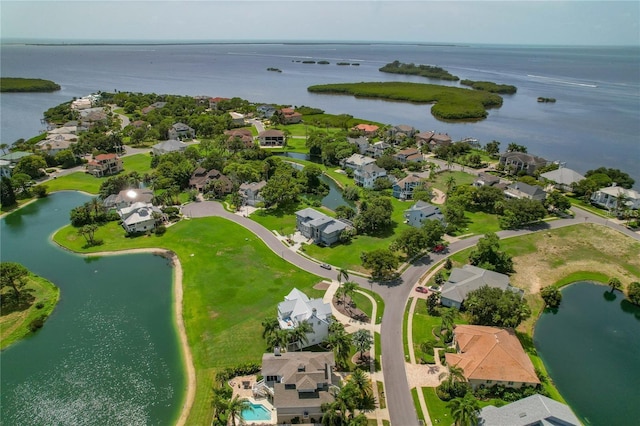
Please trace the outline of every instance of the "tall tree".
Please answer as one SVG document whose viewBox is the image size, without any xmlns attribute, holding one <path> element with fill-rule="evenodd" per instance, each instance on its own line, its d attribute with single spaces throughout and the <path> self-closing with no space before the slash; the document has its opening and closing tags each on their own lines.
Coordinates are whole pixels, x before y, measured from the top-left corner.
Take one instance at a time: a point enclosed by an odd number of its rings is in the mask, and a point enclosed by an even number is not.
<svg viewBox="0 0 640 426">
<path fill-rule="evenodd" d="M 467 381 L 462 368 L 455 365 L 450 365 L 447 371 L 440 373 L 439 380 L 444 380 L 441 385 L 448 391 L 452 389 L 456 383 L 463 383 Z"/>
<path fill-rule="evenodd" d="M 427 248 L 428 245 L 427 238 L 423 230 L 411 227 L 402 231 L 399 237 L 392 243 L 391 248 L 394 249 L 400 250 L 406 254 L 409 259 L 412 258 L 423 250 Z"/>
<path fill-rule="evenodd" d="M 269 318 L 265 318 L 262 322 L 263 329 L 262 338 L 267 338 L 275 332 L 275 331 L 280 329 L 278 319 L 275 317 L 267 317 Z"/>
<path fill-rule="evenodd" d="M 29 272 L 23 265 L 13 262 L 0 262 L 0 288 L 11 287 L 16 303 L 20 303 L 21 291 L 26 285 Z"/>
<path fill-rule="evenodd" d="M 343 325 L 341 328 L 335 327 L 334 329 L 330 329 L 329 335 L 327 339 L 326 344 L 329 348 L 333 350 L 336 362 L 340 366 L 347 367 L 347 363 L 351 349 L 351 345 L 352 339 L 350 335 L 346 333 Z M 336 321 L 333 323 L 342 324 Z"/>
<path fill-rule="evenodd" d="M 610 291 L 612 294 L 615 290 L 619 290 L 622 288 L 622 284 L 620 280 L 616 277 L 611 277 L 608 282 L 608 286 L 610 287 Z"/>
<path fill-rule="evenodd" d="M 468 392 L 464 397 L 452 399 L 448 406 L 451 410 L 451 414 L 456 426 L 473 426 L 477 425 L 480 408 L 479 402 L 471 392 Z"/>
<path fill-rule="evenodd" d="M 338 268 L 338 272 L 337 279 L 339 285 L 341 284 L 343 279 L 346 281 L 350 280 L 349 279 L 349 277 L 348 270 L 345 268 Z"/>
<path fill-rule="evenodd" d="M 369 330 L 363 329 L 359 329 L 352 335 L 353 343 L 356 348 L 360 353 L 360 360 L 363 360 L 364 352 L 369 350 L 373 343 L 373 339 Z"/>
<path fill-rule="evenodd" d="M 313 327 L 311 323 L 306 321 L 301 321 L 290 333 L 290 342 L 300 348 L 304 345 L 308 344 L 308 338 L 307 334 L 314 332 Z"/>
<path fill-rule="evenodd" d="M 239 418 L 240 424 L 244 424 L 244 418 L 242 413 L 246 410 L 252 410 L 252 407 L 250 403 L 246 398 L 241 398 L 237 395 L 228 401 L 226 412 L 227 410 L 227 415 L 231 420 L 232 425 L 236 426 L 236 418 Z"/>
<path fill-rule="evenodd" d="M 562 298 L 562 294 L 558 288 L 553 286 L 547 286 L 542 288 L 540 293 L 542 298 L 544 301 L 546 306 L 550 308 L 558 308 L 561 302 Z"/>
<path fill-rule="evenodd" d="M 531 311 L 525 299 L 518 293 L 509 289 L 504 290 L 503 289 L 484 286 L 476 290 L 469 292 L 463 304 L 470 316 L 470 321 L 472 324 L 489 326 L 508 327 L 515 328 L 524 320 L 530 317 Z"/>
<path fill-rule="evenodd" d="M 372 277 L 375 279 L 383 279 L 391 277 L 396 270 L 398 266 L 399 261 L 396 255 L 389 249 L 378 249 L 368 252 L 362 252 L 361 257 L 362 263 L 364 267 L 371 270 Z"/>
<path fill-rule="evenodd" d="M 513 272 L 513 264 L 511 256 L 500 250 L 500 244 L 498 236 L 494 233 L 487 233 L 484 237 L 479 240 L 476 247 L 469 256 L 469 260 L 471 264 L 486 269 L 492 270 L 501 273 L 508 273 Z"/>
<path fill-rule="evenodd" d="M 7 207 L 12 206 L 16 203 L 16 199 L 14 191 L 12 186 L 11 179 L 3 176 L 0 180 L 0 204 Z"/>
</svg>

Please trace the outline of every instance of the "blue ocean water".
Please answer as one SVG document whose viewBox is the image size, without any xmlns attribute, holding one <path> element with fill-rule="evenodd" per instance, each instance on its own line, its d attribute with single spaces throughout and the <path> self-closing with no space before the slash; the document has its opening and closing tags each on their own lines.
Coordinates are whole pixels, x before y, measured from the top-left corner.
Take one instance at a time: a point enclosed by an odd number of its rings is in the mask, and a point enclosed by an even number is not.
<svg viewBox="0 0 640 426">
<path fill-rule="evenodd" d="M 320 107 L 330 113 L 344 113 L 389 124 L 409 124 L 421 130 L 433 130 L 449 133 L 455 140 L 473 136 L 482 143 L 499 140 L 504 148 L 510 142 L 525 144 L 531 152 L 551 160 L 564 161 L 569 167 L 581 172 L 600 166 L 622 168 L 640 182 L 640 47 L 553 47 L 462 45 L 450 46 L 379 44 L 275 44 L 120 45 L 63 45 L 57 46 L 1 45 L 1 76 L 39 77 L 52 80 L 62 85 L 62 91 L 50 94 L 3 94 L 0 98 L 1 118 L 0 137 L 4 143 L 34 136 L 42 127 L 40 120 L 44 109 L 95 91 L 128 91 L 246 98 L 251 101 Z M 504 97 L 503 107 L 491 110 L 487 120 L 465 123 L 453 123 L 436 120 L 429 112 L 430 106 L 339 96 L 311 94 L 305 89 L 312 84 L 369 81 L 406 81 L 458 85 L 419 77 L 380 73 L 377 68 L 393 60 L 441 66 L 463 79 L 483 80 L 518 86 L 518 93 Z M 303 59 L 328 60 L 330 65 L 302 64 Z M 556 98 L 554 105 L 535 102 L 539 96 Z M 357 62 L 360 66 L 336 66 L 338 61 Z M 268 67 L 280 68 L 282 73 L 267 72 Z"/>
</svg>

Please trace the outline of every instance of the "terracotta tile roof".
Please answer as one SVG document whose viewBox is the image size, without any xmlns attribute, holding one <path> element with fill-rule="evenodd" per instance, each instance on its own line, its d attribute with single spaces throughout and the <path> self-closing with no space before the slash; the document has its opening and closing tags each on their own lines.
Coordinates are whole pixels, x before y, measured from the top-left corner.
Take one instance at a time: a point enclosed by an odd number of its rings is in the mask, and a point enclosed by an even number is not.
<svg viewBox="0 0 640 426">
<path fill-rule="evenodd" d="M 375 132 L 379 129 L 379 127 L 375 125 L 373 125 L 361 123 L 355 126 L 355 129 L 363 131 L 368 133 Z"/>
<path fill-rule="evenodd" d="M 107 160 L 114 159 L 117 157 L 116 154 L 112 153 L 110 154 L 100 154 L 94 157 L 94 160 L 97 161 L 102 161 Z"/>
<path fill-rule="evenodd" d="M 523 349 L 513 330 L 493 327 L 470 325 L 459 325 L 453 330 L 460 353 L 446 353 L 447 363 L 461 367 L 464 371 L 465 377 L 469 380 L 489 380 L 505 382 L 517 382 L 535 384 L 540 384 L 533 365 Z"/>
</svg>

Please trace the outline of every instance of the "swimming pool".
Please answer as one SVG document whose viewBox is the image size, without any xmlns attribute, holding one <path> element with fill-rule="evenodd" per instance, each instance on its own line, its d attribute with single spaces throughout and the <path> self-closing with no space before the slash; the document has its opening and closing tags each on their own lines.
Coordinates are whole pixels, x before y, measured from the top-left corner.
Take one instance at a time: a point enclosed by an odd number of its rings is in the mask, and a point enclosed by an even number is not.
<svg viewBox="0 0 640 426">
<path fill-rule="evenodd" d="M 242 416 L 245 421 L 271 421 L 271 411 L 261 404 L 250 403 L 252 409 L 247 409 L 242 411 Z"/>
</svg>

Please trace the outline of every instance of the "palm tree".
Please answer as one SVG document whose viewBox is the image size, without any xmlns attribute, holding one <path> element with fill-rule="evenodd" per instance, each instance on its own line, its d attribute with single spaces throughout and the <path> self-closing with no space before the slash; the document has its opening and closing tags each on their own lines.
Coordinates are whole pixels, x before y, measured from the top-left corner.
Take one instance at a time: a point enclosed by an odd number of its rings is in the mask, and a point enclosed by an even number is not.
<svg viewBox="0 0 640 426">
<path fill-rule="evenodd" d="M 352 337 L 353 344 L 360 353 L 360 360 L 362 360 L 364 351 L 368 351 L 371 347 L 373 343 L 373 339 L 370 332 L 365 329 L 360 329 L 353 334 Z"/>
<path fill-rule="evenodd" d="M 267 338 L 267 344 L 269 348 L 274 348 L 276 347 L 283 348 L 286 350 L 290 341 L 290 331 L 288 330 L 277 329 L 271 334 Z"/>
<path fill-rule="evenodd" d="M 237 395 L 228 402 L 227 409 L 227 414 L 230 419 L 233 426 L 236 426 L 236 416 L 239 419 L 241 424 L 244 423 L 244 420 L 242 412 L 245 410 L 252 410 L 252 407 L 249 401 L 245 398 L 241 398 Z"/>
<path fill-rule="evenodd" d="M 447 193 L 449 193 L 454 186 L 455 188 L 456 182 L 456 180 L 454 176 L 452 175 L 448 177 L 445 184 L 447 188 Z"/>
<path fill-rule="evenodd" d="M 441 312 L 441 330 L 446 329 L 444 330 L 448 330 L 452 329 L 454 321 L 455 316 L 455 312 L 453 308 L 449 308 L 447 309 L 443 309 Z"/>
<path fill-rule="evenodd" d="M 311 323 L 306 321 L 302 321 L 293 330 L 290 334 L 290 338 L 292 343 L 296 344 L 301 350 L 303 342 L 306 346 L 308 343 L 308 338 L 307 334 L 314 332 L 313 327 Z"/>
<path fill-rule="evenodd" d="M 343 284 L 341 288 L 342 301 L 343 305 L 345 302 L 345 298 L 348 297 L 351 299 L 355 291 L 358 287 L 357 283 L 348 281 Z"/>
<path fill-rule="evenodd" d="M 449 365 L 449 372 L 444 372 L 439 375 L 439 380 L 446 378 L 443 384 L 446 389 L 451 389 L 455 383 L 462 382 L 466 382 L 466 378 L 464 375 L 464 370 L 460 367 L 453 365 Z"/>
<path fill-rule="evenodd" d="M 349 356 L 351 349 L 351 344 L 352 340 L 350 336 L 345 332 L 344 328 L 334 332 L 330 332 L 330 333 L 326 341 L 327 346 L 333 350 L 335 358 L 337 364 L 341 366 L 346 367 Z"/>
<path fill-rule="evenodd" d="M 339 268 L 338 271 L 337 280 L 340 286 L 341 283 L 343 278 L 346 282 L 347 281 L 349 280 L 349 275 L 347 269 L 341 268 Z"/>
<path fill-rule="evenodd" d="M 456 398 L 450 401 L 448 405 L 451 411 L 452 416 L 457 426 L 475 426 L 478 421 L 478 417 L 480 410 L 479 402 L 470 391 L 462 398 Z"/>
<path fill-rule="evenodd" d="M 614 277 L 609 279 L 608 284 L 610 287 L 610 292 L 612 293 L 616 290 L 620 290 L 622 286 L 622 284 L 620 280 L 618 278 Z"/>
<path fill-rule="evenodd" d="M 229 400 L 232 396 L 232 392 L 230 388 L 226 386 L 222 386 L 218 387 L 214 387 L 213 390 L 212 404 L 213 410 L 213 425 L 218 426 L 226 426 L 228 417 L 227 416 L 227 409 Z"/>
<path fill-rule="evenodd" d="M 267 317 L 269 318 L 265 318 L 262 322 L 262 326 L 264 327 L 262 335 L 263 338 L 267 338 L 277 330 L 281 329 L 280 328 L 278 319 L 275 317 Z"/>
</svg>

